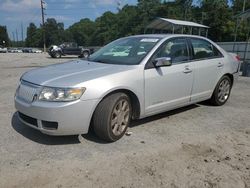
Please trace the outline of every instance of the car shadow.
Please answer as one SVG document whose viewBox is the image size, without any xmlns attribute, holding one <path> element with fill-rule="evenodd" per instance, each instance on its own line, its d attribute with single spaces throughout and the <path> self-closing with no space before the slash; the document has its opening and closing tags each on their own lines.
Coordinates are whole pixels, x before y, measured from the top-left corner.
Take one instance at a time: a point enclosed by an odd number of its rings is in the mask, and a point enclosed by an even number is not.
<svg viewBox="0 0 250 188">
<path fill-rule="evenodd" d="M 11 123 L 14 130 L 28 139 L 43 145 L 60 145 L 75 144 L 79 144 L 80 142 L 78 136 L 74 135 L 75 136 L 52 136 L 46 135 L 37 130 L 33 129 L 30 127 L 25 125 L 20 121 L 18 117 L 17 112 L 15 112 L 12 117 Z"/>
<path fill-rule="evenodd" d="M 188 106 L 183 107 L 173 110 L 165 112 L 155 115 L 151 116 L 141 119 L 132 121 L 130 127 L 131 128 L 147 123 L 158 120 L 160 119 L 169 117 L 186 111 L 199 107 L 199 105 L 197 104 L 193 104 Z"/>
<path fill-rule="evenodd" d="M 46 135 L 37 130 L 36 130 L 25 125 L 18 119 L 17 112 L 15 112 L 12 117 L 12 126 L 18 133 L 22 135 L 28 139 L 41 144 L 48 145 L 62 145 L 73 144 L 77 144 L 81 143 L 78 136 L 74 135 L 75 136 L 52 136 Z M 188 106 L 173 110 L 162 113 L 138 120 L 133 120 L 131 123 L 130 128 L 134 129 L 133 128 L 140 125 L 154 121 L 184 112 L 198 107 L 200 106 L 198 104 L 194 104 Z M 91 142 L 94 142 L 100 144 L 108 144 L 109 142 L 104 141 L 98 138 L 94 133 L 93 129 L 90 128 L 90 130 L 88 134 L 81 135 L 83 138 Z"/>
<path fill-rule="evenodd" d="M 88 141 L 100 144 L 107 144 L 111 143 L 100 139 L 95 135 L 94 130 L 90 128 L 89 132 L 87 134 L 81 135 L 84 139 L 88 140 Z"/>
<path fill-rule="evenodd" d="M 218 107 L 220 107 L 213 104 L 208 100 L 205 101 L 199 102 L 198 104 L 203 106 L 216 107 L 214 108 Z"/>
<path fill-rule="evenodd" d="M 63 56 L 59 58 L 53 58 L 49 56 L 45 58 L 50 59 L 82 59 L 77 56 Z"/>
</svg>

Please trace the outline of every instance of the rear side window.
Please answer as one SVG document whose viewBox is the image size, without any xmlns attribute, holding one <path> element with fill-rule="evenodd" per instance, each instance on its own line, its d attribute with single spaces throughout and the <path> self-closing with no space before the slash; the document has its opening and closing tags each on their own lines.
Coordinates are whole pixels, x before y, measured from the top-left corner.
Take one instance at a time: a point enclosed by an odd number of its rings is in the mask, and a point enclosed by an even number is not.
<svg viewBox="0 0 250 188">
<path fill-rule="evenodd" d="M 192 38 L 190 39 L 193 47 L 193 50 L 194 54 L 193 59 L 199 59 L 212 58 L 221 57 L 222 55 L 217 48 L 213 46 L 210 42 L 206 41 L 207 40 L 197 39 Z"/>
</svg>

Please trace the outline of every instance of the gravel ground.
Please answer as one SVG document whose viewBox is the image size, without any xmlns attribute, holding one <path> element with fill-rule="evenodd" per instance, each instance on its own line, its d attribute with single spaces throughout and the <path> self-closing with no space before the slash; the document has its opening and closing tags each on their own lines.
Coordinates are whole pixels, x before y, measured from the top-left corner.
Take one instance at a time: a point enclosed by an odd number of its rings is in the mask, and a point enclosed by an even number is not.
<svg viewBox="0 0 250 188">
<path fill-rule="evenodd" d="M 97 139 L 91 134 L 79 136 L 53 137 L 45 135 L 24 125 L 18 121 L 15 111 L 13 97 L 20 77 L 25 71 L 50 64 L 63 62 L 74 58 L 51 59 L 47 54 L 0 54 L 0 166 L 0 187 L 6 188 L 11 187 L 93 187 L 116 188 L 161 187 L 180 188 L 184 187 L 197 188 L 210 188 L 214 187 L 233 188 L 250 188 L 250 78 L 241 77 L 233 89 L 231 97 L 223 107 L 214 107 L 204 103 L 190 106 L 134 122 L 128 130 L 132 132 L 132 136 L 125 136 L 117 142 L 107 144 Z"/>
</svg>

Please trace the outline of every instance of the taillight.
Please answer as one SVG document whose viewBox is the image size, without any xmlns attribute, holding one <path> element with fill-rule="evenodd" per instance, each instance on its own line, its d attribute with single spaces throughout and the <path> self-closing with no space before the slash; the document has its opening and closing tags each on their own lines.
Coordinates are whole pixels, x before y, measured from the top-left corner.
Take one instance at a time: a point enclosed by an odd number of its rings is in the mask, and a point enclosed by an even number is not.
<svg viewBox="0 0 250 188">
<path fill-rule="evenodd" d="M 235 57 L 237 61 L 240 61 L 241 60 L 239 55 L 236 55 Z"/>
</svg>

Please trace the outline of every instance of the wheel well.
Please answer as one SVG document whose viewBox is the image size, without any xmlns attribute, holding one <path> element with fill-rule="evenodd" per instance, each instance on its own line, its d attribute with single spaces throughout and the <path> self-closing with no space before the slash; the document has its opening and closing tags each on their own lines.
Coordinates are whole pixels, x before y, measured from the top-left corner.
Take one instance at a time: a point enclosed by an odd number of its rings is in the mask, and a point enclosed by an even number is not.
<svg viewBox="0 0 250 188">
<path fill-rule="evenodd" d="M 140 103 L 138 98 L 132 91 L 125 89 L 121 89 L 113 91 L 112 92 L 108 94 L 104 97 L 102 98 L 104 98 L 112 94 L 117 93 L 124 93 L 129 96 L 131 102 L 132 110 L 132 119 L 138 119 L 140 115 Z"/>
<path fill-rule="evenodd" d="M 128 95 L 131 102 L 132 110 L 132 119 L 138 119 L 140 116 L 140 111 L 141 111 L 140 107 L 140 103 L 138 98 L 132 91 L 125 89 L 118 89 L 120 90 L 116 90 L 111 92 L 104 96 L 100 102 L 98 104 L 105 98 L 110 95 L 114 94 L 115 93 L 124 93 Z M 93 121 L 93 117 L 94 113 L 93 112 L 90 123 L 89 130 L 93 130 L 93 126 L 92 125 Z M 98 106 L 97 104 L 96 108 Z"/>
<path fill-rule="evenodd" d="M 232 83 L 233 86 L 234 82 L 234 78 L 232 74 L 226 73 L 228 74 L 225 74 L 226 77 L 227 75 L 230 79 Z"/>
<path fill-rule="evenodd" d="M 118 89 L 120 90 L 116 90 L 109 93 L 102 98 L 102 100 L 108 96 L 109 96 L 115 93 L 126 93 L 124 94 L 128 95 L 129 98 L 131 102 L 132 110 L 132 119 L 137 119 L 139 118 L 141 109 L 140 108 L 140 103 L 138 98 L 132 91 L 125 89 Z"/>
</svg>

